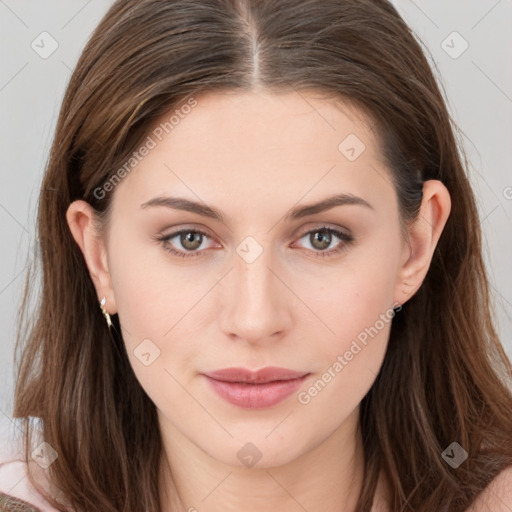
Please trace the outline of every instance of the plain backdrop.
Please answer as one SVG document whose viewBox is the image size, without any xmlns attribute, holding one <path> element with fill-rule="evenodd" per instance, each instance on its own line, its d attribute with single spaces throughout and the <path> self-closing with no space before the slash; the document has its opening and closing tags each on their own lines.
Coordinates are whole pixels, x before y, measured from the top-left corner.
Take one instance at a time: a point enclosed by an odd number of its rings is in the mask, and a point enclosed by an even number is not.
<svg viewBox="0 0 512 512">
<path fill-rule="evenodd" d="M 0 362 L 0 424 L 12 413 L 12 396 L 14 389 L 13 353 L 15 336 L 15 321 L 23 290 L 26 266 L 35 238 L 35 216 L 39 189 L 64 91 L 71 72 L 89 36 L 112 2 L 103 0 L 0 0 L 0 283 L 0 344 L 2 356 Z M 395 0 L 395 5 L 426 47 L 446 94 L 449 107 L 455 121 L 464 133 L 463 143 L 471 165 L 469 175 L 477 194 L 486 247 L 485 255 L 489 270 L 499 329 L 507 354 L 512 358 L 512 174 L 512 68 L 510 61 L 512 46 L 512 0 Z"/>
</svg>

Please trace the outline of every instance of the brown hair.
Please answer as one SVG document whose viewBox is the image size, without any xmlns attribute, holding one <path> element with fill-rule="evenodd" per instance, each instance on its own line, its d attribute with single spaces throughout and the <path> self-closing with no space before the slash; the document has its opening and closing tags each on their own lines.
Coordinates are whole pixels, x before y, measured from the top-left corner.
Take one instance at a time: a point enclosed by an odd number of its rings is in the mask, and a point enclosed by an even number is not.
<svg viewBox="0 0 512 512">
<path fill-rule="evenodd" d="M 156 120 L 193 95 L 216 90 L 245 91 L 257 86 L 273 91 L 316 89 L 352 103 L 371 115 L 397 190 L 402 220 L 414 221 L 422 198 L 422 182 L 428 179 L 442 180 L 451 195 L 452 210 L 422 286 L 393 319 L 388 349 L 379 376 L 361 404 L 360 419 L 364 442 L 365 474 L 357 511 L 370 510 L 379 471 L 384 470 L 391 484 L 392 511 L 464 511 L 497 474 L 512 463 L 512 368 L 493 328 L 488 286 L 481 250 L 481 235 L 475 200 L 464 170 L 467 165 L 457 146 L 452 123 L 439 88 L 418 41 L 392 5 L 387 0 L 117 0 L 100 23 L 83 52 L 66 91 L 40 196 L 38 222 L 42 285 L 33 324 L 27 322 L 29 288 L 26 292 L 20 334 L 17 347 L 21 355 L 15 401 L 15 417 L 37 416 L 43 420 L 45 439 L 59 454 L 48 470 L 64 501 L 78 511 L 125 512 L 159 510 L 158 471 L 162 448 L 155 407 L 136 379 L 126 353 L 117 316 L 112 316 L 115 330 L 111 336 L 101 314 L 95 290 L 82 255 L 66 224 L 66 209 L 78 198 L 89 202 L 105 220 L 113 193 L 99 199 L 94 191 L 108 181 L 143 141 Z M 440 453 L 455 440 L 470 454 L 456 471 L 443 461 Z M 30 432 L 27 428 L 27 458 Z"/>
</svg>

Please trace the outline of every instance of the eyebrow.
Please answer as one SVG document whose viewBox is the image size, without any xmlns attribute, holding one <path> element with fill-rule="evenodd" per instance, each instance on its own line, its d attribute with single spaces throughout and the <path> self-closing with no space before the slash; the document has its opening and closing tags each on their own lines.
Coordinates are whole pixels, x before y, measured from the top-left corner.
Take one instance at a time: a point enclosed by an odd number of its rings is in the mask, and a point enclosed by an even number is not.
<svg viewBox="0 0 512 512">
<path fill-rule="evenodd" d="M 328 197 L 318 202 L 312 203 L 291 208 L 284 216 L 284 220 L 294 220 L 325 211 L 338 206 L 351 205 L 356 205 L 365 207 L 374 210 L 373 206 L 362 198 L 351 194 L 342 193 Z M 220 211 L 215 208 L 202 203 L 193 201 L 183 198 L 164 196 L 158 196 L 140 205 L 144 209 L 151 207 L 164 207 L 191 212 L 206 217 L 225 223 L 224 217 Z"/>
</svg>

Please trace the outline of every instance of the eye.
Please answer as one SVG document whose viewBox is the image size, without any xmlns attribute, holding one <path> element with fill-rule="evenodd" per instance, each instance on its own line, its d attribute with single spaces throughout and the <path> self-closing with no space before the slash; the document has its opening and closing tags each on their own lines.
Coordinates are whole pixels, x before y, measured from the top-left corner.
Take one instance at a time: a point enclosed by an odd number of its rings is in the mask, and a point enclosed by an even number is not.
<svg viewBox="0 0 512 512">
<path fill-rule="evenodd" d="M 156 240 L 162 243 L 164 249 L 172 254 L 185 258 L 190 257 L 195 257 L 200 255 L 199 249 L 203 243 L 205 237 L 210 238 L 206 232 L 196 229 L 183 229 L 165 236 L 157 236 Z M 178 250 L 168 243 L 174 238 L 178 238 L 178 243 L 186 250 Z"/>
<path fill-rule="evenodd" d="M 326 226 L 322 226 L 322 227 L 311 230 L 302 235 L 300 238 L 308 237 L 307 240 L 311 244 L 313 252 L 316 252 L 315 256 L 324 257 L 333 256 L 345 250 L 348 244 L 352 243 L 354 240 L 352 236 L 338 229 L 330 228 Z M 333 236 L 341 241 L 335 248 L 328 251 L 324 250 L 329 247 L 333 241 Z"/>
</svg>

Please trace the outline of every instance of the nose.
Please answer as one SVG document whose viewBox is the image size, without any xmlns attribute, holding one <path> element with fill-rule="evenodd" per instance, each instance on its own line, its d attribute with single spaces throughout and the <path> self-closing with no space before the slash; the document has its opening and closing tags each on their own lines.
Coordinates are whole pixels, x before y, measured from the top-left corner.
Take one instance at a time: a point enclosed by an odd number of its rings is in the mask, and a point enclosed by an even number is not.
<svg viewBox="0 0 512 512">
<path fill-rule="evenodd" d="M 253 262 L 248 262 L 236 254 L 233 268 L 222 282 L 221 290 L 222 295 L 220 299 L 225 306 L 221 311 L 221 328 L 226 335 L 234 340 L 241 340 L 251 343 L 264 343 L 268 341 L 274 342 L 289 331 L 292 319 L 291 308 L 293 294 L 285 284 L 286 280 L 282 271 L 271 254 L 272 250 L 268 249 L 263 251 Z"/>
</svg>

